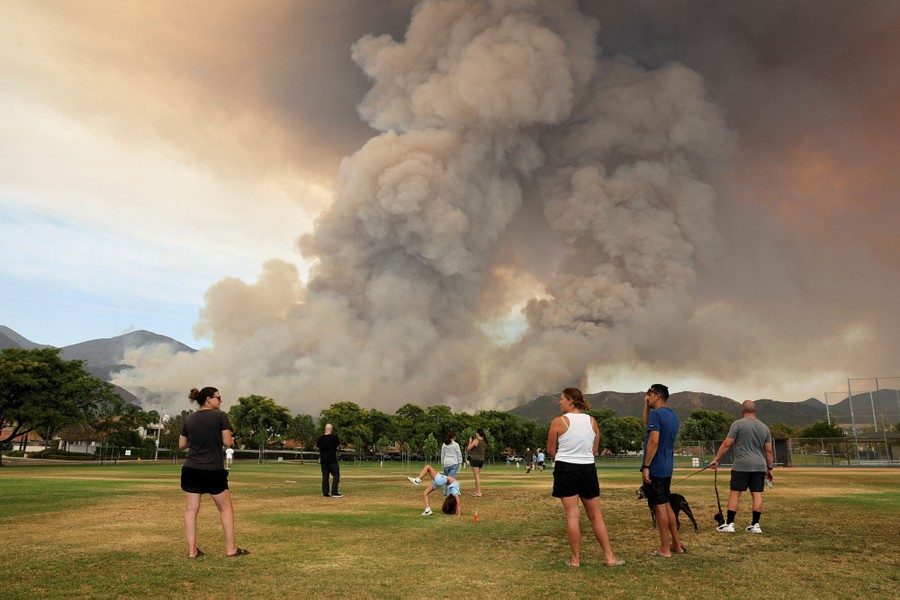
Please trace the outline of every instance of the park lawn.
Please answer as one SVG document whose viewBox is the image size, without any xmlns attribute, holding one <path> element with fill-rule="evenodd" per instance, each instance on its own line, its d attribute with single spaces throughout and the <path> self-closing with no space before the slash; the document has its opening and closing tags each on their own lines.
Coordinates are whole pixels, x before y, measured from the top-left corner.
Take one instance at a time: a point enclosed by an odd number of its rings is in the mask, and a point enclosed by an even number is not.
<svg viewBox="0 0 900 600">
<path fill-rule="evenodd" d="M 238 545 L 251 549 L 251 556 L 225 559 L 223 538 L 212 500 L 205 498 L 200 514 L 198 540 L 207 556 L 188 561 L 182 526 L 184 499 L 179 487 L 180 466 L 169 463 L 3 467 L 0 471 L 0 525 L 5 536 L 0 564 L 0 596 L 5 598 L 82 597 L 101 598 L 124 597 L 186 598 L 227 597 L 446 598 L 470 595 L 485 598 L 609 597 L 642 599 L 652 595 L 685 598 L 717 597 L 727 593 L 755 596 L 841 598 L 846 597 L 895 598 L 900 587 L 896 545 L 900 522 L 900 469 L 777 469 L 774 489 L 766 493 L 761 535 L 716 533 L 713 515 L 717 512 L 711 471 L 678 482 L 693 470 L 677 470 L 673 489 L 687 497 L 701 530 L 696 533 L 682 514 L 682 540 L 690 553 L 670 559 L 644 557 L 658 542 L 645 502 L 634 499 L 640 476 L 635 469 L 600 467 L 601 503 L 615 552 L 628 563 L 619 569 L 608 569 L 584 517 L 582 569 L 568 569 L 562 564 L 568 553 L 561 502 L 551 497 L 552 471 L 531 474 L 500 464 L 483 469 L 484 498 L 472 498 L 472 473 L 462 470 L 463 519 L 442 515 L 434 498 L 435 515 L 421 518 L 421 490 L 406 481 L 422 464 L 342 464 L 341 499 L 322 498 L 318 464 L 279 463 L 262 465 L 238 462 L 229 477 L 236 511 Z M 739 531 L 749 522 L 749 496 L 745 493 L 737 520 Z M 721 500 L 727 501 L 727 471 L 718 478 Z M 471 520 L 477 507 L 480 522 Z"/>
</svg>

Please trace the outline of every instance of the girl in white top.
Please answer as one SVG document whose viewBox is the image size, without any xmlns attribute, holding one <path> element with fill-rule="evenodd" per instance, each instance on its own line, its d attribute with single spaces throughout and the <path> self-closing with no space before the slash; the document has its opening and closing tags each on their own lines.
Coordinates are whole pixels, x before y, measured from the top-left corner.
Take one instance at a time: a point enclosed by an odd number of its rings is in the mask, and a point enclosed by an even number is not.
<svg viewBox="0 0 900 600">
<path fill-rule="evenodd" d="M 571 557 L 564 562 L 569 567 L 580 567 L 580 546 L 581 542 L 579 497 L 592 524 L 593 531 L 604 553 L 606 566 L 613 567 L 624 565 L 624 560 L 617 559 L 611 548 L 607 529 L 600 510 L 599 485 L 594 459 L 599 449 L 600 435 L 596 420 L 582 411 L 591 410 L 581 391 L 576 388 L 565 388 L 560 397 L 560 409 L 563 414 L 553 420 L 550 427 L 546 452 L 555 458 L 553 496 L 561 498 L 566 515 L 568 540 L 571 548 Z"/>
</svg>

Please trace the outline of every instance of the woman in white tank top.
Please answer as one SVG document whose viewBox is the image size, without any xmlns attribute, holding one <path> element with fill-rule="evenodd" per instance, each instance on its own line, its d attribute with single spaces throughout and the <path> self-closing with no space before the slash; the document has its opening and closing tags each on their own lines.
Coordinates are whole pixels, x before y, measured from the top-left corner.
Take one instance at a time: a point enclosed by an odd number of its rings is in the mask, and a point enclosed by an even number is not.
<svg viewBox="0 0 900 600">
<path fill-rule="evenodd" d="M 600 433 L 595 419 L 583 411 L 591 409 L 578 388 L 566 388 L 560 396 L 560 409 L 563 414 L 553 420 L 550 427 L 546 451 L 554 458 L 554 479 L 553 496 L 561 498 L 567 521 L 567 534 L 571 549 L 571 556 L 565 562 L 568 567 L 580 567 L 580 548 L 581 542 L 579 497 L 591 521 L 594 533 L 604 553 L 605 564 L 610 567 L 621 566 L 625 561 L 617 559 L 611 548 L 607 529 L 600 510 L 599 487 L 595 463 L 595 457 L 599 449 Z"/>
</svg>

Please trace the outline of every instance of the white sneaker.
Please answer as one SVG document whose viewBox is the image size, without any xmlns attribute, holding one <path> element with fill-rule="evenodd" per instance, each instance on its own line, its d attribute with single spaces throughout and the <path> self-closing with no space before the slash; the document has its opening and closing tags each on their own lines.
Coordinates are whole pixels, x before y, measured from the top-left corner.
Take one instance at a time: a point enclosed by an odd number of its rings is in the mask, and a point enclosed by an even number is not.
<svg viewBox="0 0 900 600">
<path fill-rule="evenodd" d="M 432 515 L 432 510 L 429 506 L 429 508 L 426 508 L 421 515 L 422 516 L 428 516 Z"/>
<path fill-rule="evenodd" d="M 760 534 L 762 533 L 759 523 L 754 523 L 756 524 L 751 524 L 747 527 L 746 527 L 745 531 L 756 534 Z"/>
<path fill-rule="evenodd" d="M 406 478 L 412 483 L 415 485 L 419 485 L 421 482 L 421 478 L 420 480 L 417 476 L 416 478 L 411 477 Z"/>
<path fill-rule="evenodd" d="M 725 524 L 718 526 L 716 529 L 717 532 L 727 532 L 734 533 L 735 531 L 734 523 L 725 523 Z"/>
</svg>

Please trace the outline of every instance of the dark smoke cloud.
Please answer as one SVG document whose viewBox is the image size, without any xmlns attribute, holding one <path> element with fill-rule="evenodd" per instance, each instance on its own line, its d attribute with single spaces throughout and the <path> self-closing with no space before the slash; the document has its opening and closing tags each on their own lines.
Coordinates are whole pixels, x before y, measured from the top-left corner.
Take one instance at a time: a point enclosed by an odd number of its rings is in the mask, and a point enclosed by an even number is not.
<svg viewBox="0 0 900 600">
<path fill-rule="evenodd" d="M 399 17 L 346 48 L 371 82 L 358 112 L 376 134 L 341 162 L 333 201 L 299 247 L 314 267 L 305 284 L 291 264 L 267 262 L 258 282 L 223 281 L 210 288 L 198 330 L 213 339 L 213 347 L 189 358 L 131 359 L 142 366 L 131 383 L 181 392 L 200 375 L 240 394 L 264 393 L 307 413 L 347 398 L 388 410 L 407 402 L 446 402 L 461 407 L 499 406 L 624 369 L 721 382 L 721 393 L 799 400 L 839 384 L 842 377 L 890 370 L 898 353 L 896 310 L 890 307 L 897 296 L 897 173 L 887 157 L 897 155 L 897 79 L 891 71 L 899 46 L 895 3 L 792 2 L 728 3 L 449 1 L 417 4 L 404 37 L 397 36 Z M 485 323 L 521 308 L 524 324 L 511 341 L 488 335 Z M 274 102 L 288 115 L 297 86 Z M 365 23 L 363 3 L 353 15 Z"/>
</svg>

